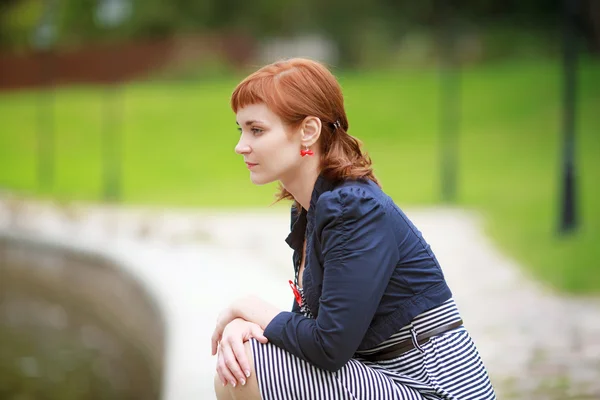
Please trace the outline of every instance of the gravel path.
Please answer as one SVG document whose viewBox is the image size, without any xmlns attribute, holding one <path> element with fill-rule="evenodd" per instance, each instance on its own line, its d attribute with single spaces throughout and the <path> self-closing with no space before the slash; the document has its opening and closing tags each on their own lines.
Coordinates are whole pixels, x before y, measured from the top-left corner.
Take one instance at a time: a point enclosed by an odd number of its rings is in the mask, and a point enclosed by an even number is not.
<svg viewBox="0 0 600 400">
<path fill-rule="evenodd" d="M 215 359 L 210 356 L 209 339 L 218 311 L 234 297 L 247 293 L 257 294 L 288 310 L 293 299 L 286 282 L 291 276 L 291 251 L 284 242 L 289 226 L 288 211 L 283 209 L 226 211 L 119 208 L 103 206 L 55 205 L 18 201 L 0 197 L 0 233 L 21 234 L 81 247 L 99 249 L 119 258 L 156 296 L 163 305 L 168 325 L 167 364 L 164 398 L 181 400 L 212 398 L 212 380 Z M 423 233 L 437 255 L 468 327 L 482 355 L 500 399 L 600 399 L 600 298 L 573 299 L 558 295 L 527 278 L 516 264 L 499 252 L 482 233 L 480 221 L 475 215 L 461 210 L 441 209 L 406 210 L 408 215 Z"/>
</svg>

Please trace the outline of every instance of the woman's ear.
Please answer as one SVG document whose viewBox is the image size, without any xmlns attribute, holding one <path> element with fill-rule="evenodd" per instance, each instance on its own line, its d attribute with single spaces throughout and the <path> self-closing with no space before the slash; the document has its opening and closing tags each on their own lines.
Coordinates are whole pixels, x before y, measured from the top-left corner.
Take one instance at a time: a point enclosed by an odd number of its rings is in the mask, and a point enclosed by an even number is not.
<svg viewBox="0 0 600 400">
<path fill-rule="evenodd" d="M 320 136 L 322 125 L 321 120 L 317 117 L 309 116 L 304 119 L 301 126 L 302 142 L 302 146 L 310 147 L 317 142 Z"/>
</svg>

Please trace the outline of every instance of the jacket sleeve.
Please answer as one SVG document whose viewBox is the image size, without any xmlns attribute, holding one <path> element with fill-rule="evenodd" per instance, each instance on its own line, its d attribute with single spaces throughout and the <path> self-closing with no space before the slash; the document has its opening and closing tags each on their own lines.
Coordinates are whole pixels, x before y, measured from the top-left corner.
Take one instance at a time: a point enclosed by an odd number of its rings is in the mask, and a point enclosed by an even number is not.
<svg viewBox="0 0 600 400">
<path fill-rule="evenodd" d="M 346 187 L 321 195 L 317 204 L 315 230 L 321 242 L 324 262 L 323 284 L 317 319 L 307 318 L 298 313 L 283 312 L 277 315 L 266 328 L 264 334 L 274 344 L 320 368 L 330 371 L 336 371 L 346 364 L 358 348 L 374 316 L 399 257 L 395 236 L 385 217 L 385 207 L 359 187 Z"/>
</svg>

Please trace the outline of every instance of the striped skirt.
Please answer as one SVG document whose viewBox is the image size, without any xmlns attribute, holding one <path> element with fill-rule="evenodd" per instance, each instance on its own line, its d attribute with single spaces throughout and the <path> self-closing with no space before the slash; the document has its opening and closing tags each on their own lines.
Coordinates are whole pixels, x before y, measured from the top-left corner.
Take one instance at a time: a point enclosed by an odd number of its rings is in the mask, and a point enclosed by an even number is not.
<svg viewBox="0 0 600 400">
<path fill-rule="evenodd" d="M 260 393 L 263 400 L 316 400 L 411 399 L 447 399 L 456 400 L 495 399 L 494 391 L 478 352 L 467 330 L 463 326 L 432 338 L 428 342 L 393 359 L 384 361 L 367 361 L 358 353 L 343 367 L 334 373 L 322 370 L 270 343 L 262 344 L 252 339 L 251 344 Z M 371 351 L 376 351 L 411 337 L 461 319 L 455 303 L 452 299 L 440 306 L 417 316 L 410 324 Z"/>
</svg>

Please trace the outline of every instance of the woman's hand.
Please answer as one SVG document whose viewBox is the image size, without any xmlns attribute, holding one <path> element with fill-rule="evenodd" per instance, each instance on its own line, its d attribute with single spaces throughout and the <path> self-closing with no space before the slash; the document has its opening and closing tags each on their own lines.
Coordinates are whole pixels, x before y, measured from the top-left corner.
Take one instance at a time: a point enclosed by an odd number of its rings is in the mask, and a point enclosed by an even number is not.
<svg viewBox="0 0 600 400">
<path fill-rule="evenodd" d="M 226 326 L 236 318 L 239 318 L 235 314 L 235 310 L 230 306 L 223 310 L 218 316 L 216 325 L 215 329 L 211 338 L 211 347 L 212 355 L 216 355 L 217 353 L 219 342 L 221 341 L 223 332 Z"/>
<path fill-rule="evenodd" d="M 255 296 L 247 296 L 234 301 L 231 306 L 222 311 L 217 320 L 217 323 L 211 339 L 212 355 L 217 353 L 218 344 L 221 340 L 224 329 L 230 322 L 237 318 L 241 318 L 246 321 L 255 323 L 264 331 L 269 322 L 281 311 L 276 307 Z"/>
<path fill-rule="evenodd" d="M 253 338 L 257 339 L 261 343 L 268 343 L 267 339 L 263 334 L 263 330 L 256 324 L 244 320 L 240 318 L 237 318 L 226 325 L 218 348 L 217 371 L 219 378 L 224 385 L 228 383 L 235 387 L 238 382 L 244 385 L 247 379 L 250 375 L 250 364 L 245 349 L 244 343 Z"/>
</svg>

